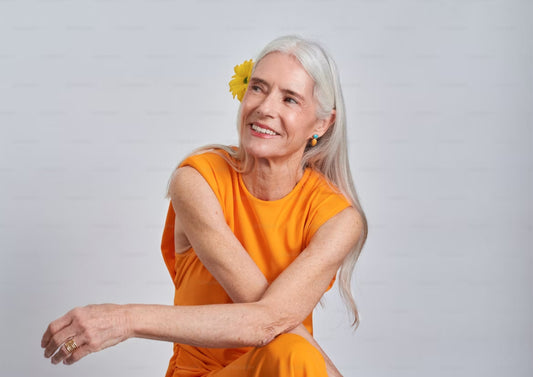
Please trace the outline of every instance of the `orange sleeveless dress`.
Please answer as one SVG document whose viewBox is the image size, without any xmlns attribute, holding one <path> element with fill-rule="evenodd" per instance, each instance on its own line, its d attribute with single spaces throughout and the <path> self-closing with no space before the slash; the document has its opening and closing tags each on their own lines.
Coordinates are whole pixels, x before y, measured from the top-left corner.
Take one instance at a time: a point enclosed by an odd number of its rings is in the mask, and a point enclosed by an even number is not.
<svg viewBox="0 0 533 377">
<path fill-rule="evenodd" d="M 180 166 L 190 166 L 196 169 L 205 179 L 215 194 L 222 208 L 227 224 L 265 276 L 268 282 L 272 282 L 307 246 L 317 229 L 329 219 L 350 205 L 347 199 L 333 188 L 321 174 L 311 169 L 306 169 L 303 176 L 291 192 L 282 199 L 271 201 L 260 200 L 250 194 L 244 184 L 241 174 L 237 173 L 220 154 L 226 153 L 220 150 L 191 156 L 185 159 Z M 161 247 L 164 260 L 175 286 L 174 305 L 197 305 L 230 303 L 233 302 L 216 280 L 202 264 L 192 248 L 181 254 L 175 253 L 174 242 L 174 229 L 175 213 L 170 203 L 163 234 Z M 183 344 L 174 344 L 174 353 L 169 363 L 166 377 L 196 377 L 205 376 L 223 368 L 252 349 L 252 347 L 232 348 L 211 348 L 195 347 Z M 312 334 L 312 312 L 303 323 Z"/>
</svg>

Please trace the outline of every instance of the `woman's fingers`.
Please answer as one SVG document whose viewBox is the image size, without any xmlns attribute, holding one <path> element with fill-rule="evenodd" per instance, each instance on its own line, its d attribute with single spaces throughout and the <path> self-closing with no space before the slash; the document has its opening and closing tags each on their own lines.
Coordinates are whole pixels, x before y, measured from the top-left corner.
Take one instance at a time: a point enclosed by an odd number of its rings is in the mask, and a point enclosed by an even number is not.
<svg viewBox="0 0 533 377">
<path fill-rule="evenodd" d="M 78 335 L 72 327 L 72 325 L 63 329 L 59 332 L 52 335 L 47 344 L 43 355 L 47 358 L 51 357 L 56 351 L 60 347 L 65 343 L 70 339 L 77 338 L 76 342 L 79 342 L 79 338 L 75 337 Z"/>
<path fill-rule="evenodd" d="M 63 329 L 68 326 L 72 323 L 72 318 L 70 312 L 65 315 L 61 317 L 50 323 L 42 337 L 41 344 L 41 348 L 47 348 L 48 345 L 53 336 Z"/>
<path fill-rule="evenodd" d="M 51 357 L 52 364 L 57 364 L 64 360 L 71 358 L 73 354 L 80 354 L 80 348 L 85 346 L 84 332 L 87 330 L 83 327 L 84 320 L 81 318 L 84 317 L 83 313 L 87 308 L 75 308 L 56 320 L 50 323 L 42 339 L 41 346 L 45 348 L 44 355 L 47 359 Z"/>
<path fill-rule="evenodd" d="M 82 331 L 79 326 L 79 313 L 84 309 L 80 308 L 75 308 L 63 316 L 52 322 L 51 322 L 42 338 L 41 347 L 45 348 L 44 355 L 47 358 L 51 357 L 62 345 L 70 339 L 80 335 Z"/>
<path fill-rule="evenodd" d="M 52 364 L 57 364 L 72 357 L 74 353 L 79 353 L 80 349 L 85 348 L 85 345 L 79 345 L 80 339 L 76 340 L 75 341 L 73 337 L 72 340 L 67 340 L 52 357 L 51 360 Z M 74 342 L 71 341 L 74 340 Z"/>
<path fill-rule="evenodd" d="M 63 360 L 66 364 L 71 364 L 92 352 L 96 352 L 125 340 L 129 337 L 128 324 L 125 310 L 120 305 L 106 304 L 92 305 L 80 308 L 76 308 L 51 323 L 42 338 L 41 345 L 45 349 L 44 356 L 51 359 L 52 363 L 57 364 Z M 75 345 L 68 341 L 71 340 L 75 341 Z"/>
<path fill-rule="evenodd" d="M 68 356 L 63 360 L 63 364 L 70 365 L 78 361 L 82 358 L 86 356 L 91 353 L 90 349 L 89 349 L 88 345 L 83 345 L 74 351 Z"/>
</svg>

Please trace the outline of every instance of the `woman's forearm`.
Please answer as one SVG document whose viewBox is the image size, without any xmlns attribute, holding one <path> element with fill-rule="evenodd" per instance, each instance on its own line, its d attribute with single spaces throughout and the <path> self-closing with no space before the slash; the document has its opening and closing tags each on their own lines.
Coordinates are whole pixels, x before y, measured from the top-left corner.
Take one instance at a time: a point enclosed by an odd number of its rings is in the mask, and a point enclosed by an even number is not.
<svg viewBox="0 0 533 377">
<path fill-rule="evenodd" d="M 276 336 L 289 329 L 284 324 L 291 322 L 277 318 L 270 306 L 260 302 L 252 303 L 190 306 L 173 306 L 134 304 L 122 305 L 109 304 L 91 305 L 76 308 L 50 323 L 42 338 L 41 345 L 44 349 L 45 358 L 51 357 L 52 363 L 56 364 L 63 361 L 67 364 L 71 364 L 90 354 L 115 345 L 132 337 L 137 337 L 181 343 L 204 347 L 227 348 L 249 346 L 261 346 L 267 344 Z M 69 350 L 63 345 L 72 339 L 74 350 Z"/>
<path fill-rule="evenodd" d="M 274 322 L 269 314 L 269 310 L 260 303 L 244 303 L 240 304 L 207 305 L 197 306 L 175 306 L 130 304 L 124 306 L 126 316 L 129 329 L 128 331 L 129 337 L 135 337 L 169 341 L 203 347 L 227 348 L 249 346 L 261 346 L 270 342 L 274 337 L 287 330 L 285 321 Z"/>
<path fill-rule="evenodd" d="M 130 337 L 136 337 L 168 341 L 202 347 L 224 347 L 261 346 L 268 343 L 281 332 L 281 327 L 273 325 L 265 327 L 264 311 L 258 303 L 243 304 L 208 305 L 200 306 L 174 306 L 131 304 L 124 306 L 130 329 Z M 302 336 L 320 351 L 325 359 L 329 377 L 341 375 L 334 365 L 312 336 L 302 324 L 288 332 Z M 213 318 L 218 318 L 214 322 Z M 239 319 L 235 320 L 236 315 Z"/>
</svg>

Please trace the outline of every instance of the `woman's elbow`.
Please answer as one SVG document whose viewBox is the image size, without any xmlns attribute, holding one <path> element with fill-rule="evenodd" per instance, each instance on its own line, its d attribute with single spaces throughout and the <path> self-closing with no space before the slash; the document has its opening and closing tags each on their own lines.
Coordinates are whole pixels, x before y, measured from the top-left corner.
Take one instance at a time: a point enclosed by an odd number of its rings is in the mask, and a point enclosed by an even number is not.
<svg viewBox="0 0 533 377">
<path fill-rule="evenodd" d="M 272 341 L 275 337 L 279 335 L 278 331 L 272 327 L 268 327 L 264 328 L 260 328 L 253 332 L 252 336 L 250 340 L 250 346 L 257 347 L 261 347 L 266 345 Z"/>
<path fill-rule="evenodd" d="M 253 304 L 255 305 L 258 314 L 253 322 L 253 328 L 251 331 L 251 346 L 260 347 L 269 343 L 280 334 L 285 333 L 293 329 L 299 324 L 297 320 L 289 315 L 282 315 L 280 311 L 265 304 L 260 301 Z"/>
</svg>

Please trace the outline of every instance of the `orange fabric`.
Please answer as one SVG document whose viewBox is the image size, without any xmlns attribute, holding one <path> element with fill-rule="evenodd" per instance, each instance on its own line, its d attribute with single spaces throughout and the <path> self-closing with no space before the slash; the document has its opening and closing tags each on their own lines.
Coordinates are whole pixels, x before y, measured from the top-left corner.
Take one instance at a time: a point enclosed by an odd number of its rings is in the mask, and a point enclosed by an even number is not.
<svg viewBox="0 0 533 377">
<path fill-rule="evenodd" d="M 300 181 L 288 195 L 281 199 L 273 201 L 264 201 L 256 198 L 249 193 L 243 182 L 241 174 L 235 172 L 223 157 L 213 151 L 188 157 L 180 166 L 192 166 L 203 176 L 214 192 L 221 206 L 228 225 L 268 280 L 271 283 L 299 254 L 307 246 L 317 229 L 329 219 L 350 205 L 344 197 L 333 190 L 322 175 L 312 169 L 306 169 Z M 175 285 L 174 305 L 196 305 L 226 303 L 232 302 L 224 290 L 202 264 L 192 248 L 181 254 L 176 254 L 174 246 L 174 229 L 175 213 L 170 202 L 161 245 L 164 260 Z M 200 377 L 221 369 L 250 351 L 251 347 L 221 349 L 194 347 L 175 343 L 173 356 L 170 361 L 166 377 Z M 304 325 L 312 334 L 312 313 L 304 320 Z"/>
<path fill-rule="evenodd" d="M 210 377 L 270 377 L 277 376 L 300 377 L 327 377 L 327 373 L 325 361 L 319 351 L 305 339 L 299 335 L 291 334 L 282 334 L 265 346 L 256 348 L 234 361 L 224 368 L 208 375 Z"/>
</svg>

